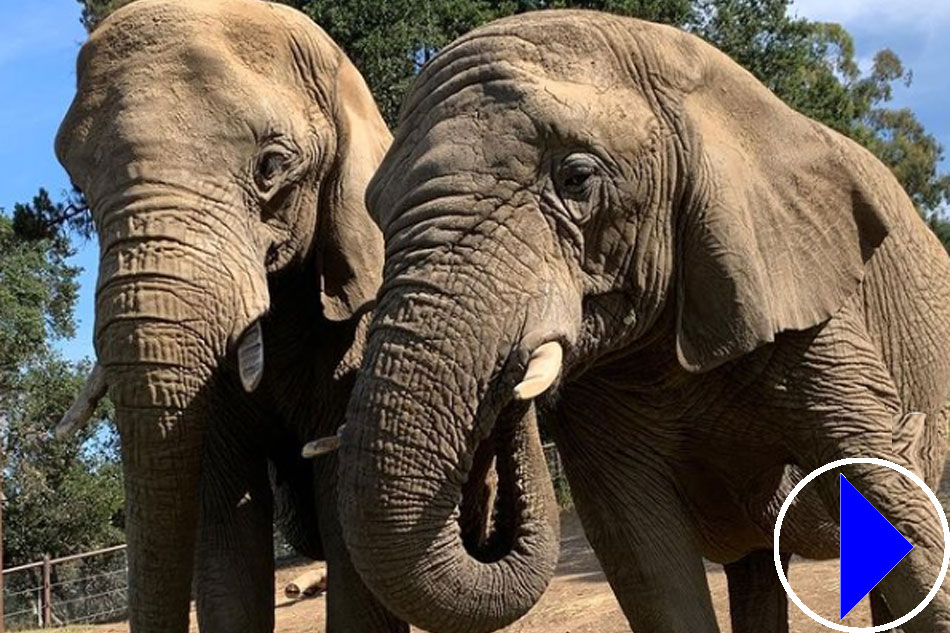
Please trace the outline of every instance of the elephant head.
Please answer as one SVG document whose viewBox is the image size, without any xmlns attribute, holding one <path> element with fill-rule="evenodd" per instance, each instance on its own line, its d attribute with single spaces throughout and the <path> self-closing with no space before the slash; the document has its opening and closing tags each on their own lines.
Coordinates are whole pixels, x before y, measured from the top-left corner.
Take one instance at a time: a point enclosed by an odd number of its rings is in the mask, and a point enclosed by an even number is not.
<svg viewBox="0 0 950 633">
<path fill-rule="evenodd" d="M 386 254 L 383 283 L 342 438 L 340 510 L 350 554 L 365 581 L 396 614 L 430 631 L 490 631 L 524 614 L 544 590 L 558 552 L 545 474 L 535 462 L 540 452 L 524 402 L 579 374 L 607 353 L 632 353 L 661 340 L 686 372 L 707 372 L 769 342 L 782 330 L 807 328 L 828 319 L 858 287 L 868 258 L 887 233 L 886 206 L 875 192 L 869 153 L 790 109 L 728 57 L 695 37 L 667 27 L 599 13 L 550 11 L 515 16 L 478 29 L 446 47 L 422 69 L 403 106 L 397 137 L 367 190 L 368 206 L 385 234 Z M 507 467 L 499 468 L 499 499 L 512 498 L 514 508 L 503 549 L 488 561 L 466 548 L 452 522 L 464 484 L 487 441 Z"/>
<path fill-rule="evenodd" d="M 251 0 L 141 0 L 116 11 L 94 31 L 78 57 L 78 91 L 56 138 L 57 155 L 89 202 L 101 246 L 96 297 L 95 345 L 99 366 L 84 397 L 95 399 L 106 383 L 116 408 L 125 478 L 132 631 L 186 631 L 198 508 L 197 492 L 206 427 L 209 382 L 225 376 L 252 392 L 259 384 L 268 353 L 262 346 L 260 319 L 269 309 L 269 280 L 293 271 L 311 275 L 326 320 L 355 321 L 375 297 L 382 264 L 382 241 L 362 201 L 366 185 L 392 139 L 361 76 L 339 48 L 303 14 L 279 5 Z"/>
</svg>

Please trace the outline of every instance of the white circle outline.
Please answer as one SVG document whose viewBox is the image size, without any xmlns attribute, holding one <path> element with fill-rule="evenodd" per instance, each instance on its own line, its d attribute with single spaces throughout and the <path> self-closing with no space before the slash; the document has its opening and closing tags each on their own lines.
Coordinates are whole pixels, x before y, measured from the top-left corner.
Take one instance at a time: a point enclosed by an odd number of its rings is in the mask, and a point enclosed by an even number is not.
<svg viewBox="0 0 950 633">
<path fill-rule="evenodd" d="M 814 621 L 831 629 L 845 633 L 882 633 L 901 626 L 919 614 L 936 596 L 947 574 L 950 563 L 950 525 L 937 497 L 919 476 L 899 464 L 878 458 L 847 458 L 832 462 L 811 472 L 792 489 L 782 506 L 775 523 L 773 545 L 773 558 L 780 582 L 795 605 Z M 940 519 L 944 534 L 944 555 L 941 571 L 932 589 L 920 604 L 909 613 L 889 623 L 868 627 L 853 627 L 843 625 L 824 619 L 805 605 L 791 587 L 782 568 L 779 549 L 780 532 L 783 521 L 793 499 L 808 484 L 822 474 L 836 468 L 855 464 L 870 464 L 889 468 L 909 478 L 925 492 L 931 501 Z"/>
</svg>

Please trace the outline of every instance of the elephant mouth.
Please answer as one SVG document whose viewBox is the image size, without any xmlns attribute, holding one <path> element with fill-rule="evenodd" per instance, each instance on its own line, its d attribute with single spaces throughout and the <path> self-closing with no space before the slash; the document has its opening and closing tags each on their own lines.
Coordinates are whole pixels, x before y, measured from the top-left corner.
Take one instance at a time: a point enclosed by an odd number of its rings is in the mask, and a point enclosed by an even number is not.
<svg viewBox="0 0 950 633">
<path fill-rule="evenodd" d="M 540 342 L 528 348 L 526 369 L 492 426 L 488 436 L 477 445 L 462 493 L 458 517 L 463 545 L 470 556 L 481 563 L 496 563 L 508 556 L 516 546 L 526 515 L 530 485 L 524 463 L 531 449 L 527 444 L 530 437 L 538 435 L 538 428 L 527 428 L 537 424 L 533 401 L 551 390 L 560 374 L 564 355 L 562 342 L 556 338 L 540 337 Z"/>
<path fill-rule="evenodd" d="M 525 442 L 530 433 L 526 426 L 532 423 L 527 413 L 532 404 L 528 402 L 511 401 L 502 411 L 489 436 L 480 442 L 475 452 L 467 480 L 463 486 L 459 517 L 463 545 L 471 557 L 483 563 L 494 563 L 507 557 L 516 545 L 525 517 L 528 484 L 523 460 L 527 449 Z"/>
</svg>

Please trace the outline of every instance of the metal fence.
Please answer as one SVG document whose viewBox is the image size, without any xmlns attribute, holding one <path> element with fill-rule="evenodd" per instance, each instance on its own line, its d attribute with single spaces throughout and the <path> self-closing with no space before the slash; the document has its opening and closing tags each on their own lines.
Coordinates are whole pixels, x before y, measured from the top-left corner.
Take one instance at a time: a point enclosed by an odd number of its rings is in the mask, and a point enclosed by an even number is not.
<svg viewBox="0 0 950 633">
<path fill-rule="evenodd" d="M 91 624 L 122 620 L 127 617 L 127 566 L 126 545 L 121 545 L 78 555 L 40 561 L 3 570 L 4 606 L 3 620 L 7 631 L 56 627 L 73 624 Z M 300 556 L 286 542 L 280 532 L 275 530 L 274 545 L 275 560 L 280 564 Z"/>
<path fill-rule="evenodd" d="M 96 551 L 54 559 L 47 558 L 42 561 L 3 570 L 4 592 L 4 621 L 6 629 L 11 631 L 59 626 L 68 624 L 95 623 L 118 620 L 126 616 L 127 594 L 127 572 L 126 545 L 121 545 Z"/>
</svg>

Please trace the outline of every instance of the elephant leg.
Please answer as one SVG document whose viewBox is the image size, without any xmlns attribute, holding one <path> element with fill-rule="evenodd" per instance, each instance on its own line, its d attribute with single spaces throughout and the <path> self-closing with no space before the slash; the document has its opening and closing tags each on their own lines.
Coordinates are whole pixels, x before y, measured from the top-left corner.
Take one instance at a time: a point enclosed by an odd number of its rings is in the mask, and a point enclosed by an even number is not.
<svg viewBox="0 0 950 633">
<path fill-rule="evenodd" d="M 337 511 L 336 485 L 337 455 L 322 457 L 315 462 L 314 474 L 316 485 L 316 504 L 320 532 L 326 555 L 328 575 L 326 633 L 408 633 L 410 627 L 390 613 L 368 589 L 353 566 L 343 539 Z"/>
<path fill-rule="evenodd" d="M 723 566 L 727 577 L 731 620 L 733 633 L 788 633 L 788 601 L 786 593 L 777 576 L 772 550 L 757 550 L 736 561 Z M 790 554 L 782 553 L 781 558 L 783 568 L 787 575 Z"/>
<path fill-rule="evenodd" d="M 569 419 L 565 417 L 551 423 L 564 464 L 575 504 L 586 534 L 602 566 L 613 591 L 632 629 L 640 633 L 718 633 L 719 629 L 712 603 L 701 553 L 694 537 L 693 526 L 683 506 L 668 466 L 653 453 L 645 442 L 617 437 L 617 427 L 604 419 Z"/>
<path fill-rule="evenodd" d="M 242 437 L 241 431 L 246 422 L 235 416 L 231 419 L 220 419 L 212 422 L 206 446 L 200 491 L 201 510 L 196 556 L 197 617 L 202 633 L 272 633 L 274 626 L 274 587 L 273 508 L 265 454 L 247 437 Z"/>
<path fill-rule="evenodd" d="M 586 533 L 633 631 L 648 633 L 715 633 L 719 631 L 711 601 L 702 558 L 693 539 L 689 521 L 670 480 L 662 480 L 651 474 L 628 472 L 623 485 L 618 487 L 613 477 L 599 477 L 589 472 L 583 476 L 568 477 L 574 499 Z"/>
</svg>

